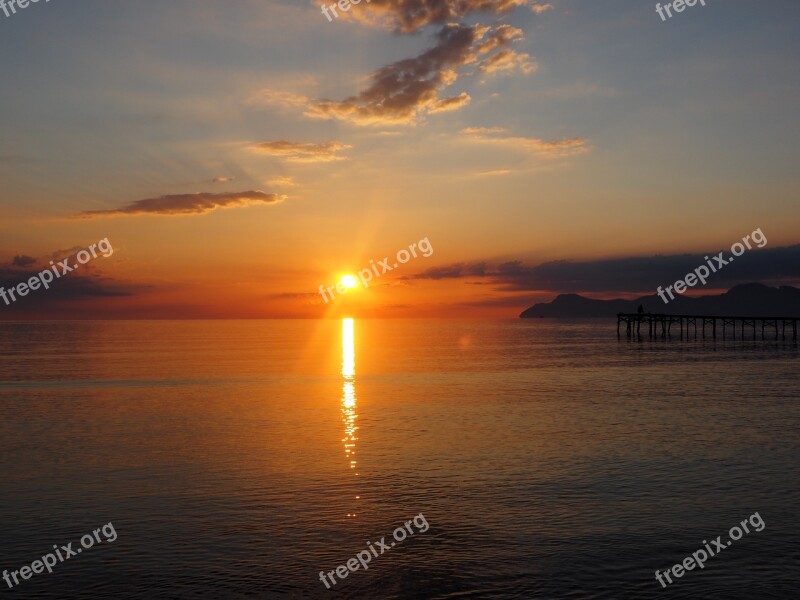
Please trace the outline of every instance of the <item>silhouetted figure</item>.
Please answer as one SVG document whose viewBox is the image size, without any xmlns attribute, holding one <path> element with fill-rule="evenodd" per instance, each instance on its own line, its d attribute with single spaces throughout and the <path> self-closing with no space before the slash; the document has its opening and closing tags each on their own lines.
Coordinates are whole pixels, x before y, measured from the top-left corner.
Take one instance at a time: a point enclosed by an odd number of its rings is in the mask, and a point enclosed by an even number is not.
<svg viewBox="0 0 800 600">
<path fill-rule="evenodd" d="M 638 307 L 638 314 L 641 315 L 645 313 L 644 308 L 642 304 L 641 303 Z"/>
</svg>

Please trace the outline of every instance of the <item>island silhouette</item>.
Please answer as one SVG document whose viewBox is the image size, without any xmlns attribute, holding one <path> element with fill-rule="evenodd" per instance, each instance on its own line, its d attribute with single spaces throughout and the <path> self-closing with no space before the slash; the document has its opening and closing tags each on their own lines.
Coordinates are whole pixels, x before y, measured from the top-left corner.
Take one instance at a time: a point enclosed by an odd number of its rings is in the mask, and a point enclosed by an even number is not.
<svg viewBox="0 0 800 600">
<path fill-rule="evenodd" d="M 758 282 L 736 285 L 723 294 L 700 296 L 680 296 L 666 304 L 655 294 L 629 300 L 623 299 L 601 300 L 574 294 L 560 294 L 551 302 L 535 304 L 521 313 L 519 318 L 591 318 L 612 317 L 620 313 L 636 313 L 641 305 L 647 313 L 672 314 L 696 314 L 724 316 L 755 315 L 762 317 L 800 317 L 800 289 L 789 286 L 772 287 Z"/>
</svg>

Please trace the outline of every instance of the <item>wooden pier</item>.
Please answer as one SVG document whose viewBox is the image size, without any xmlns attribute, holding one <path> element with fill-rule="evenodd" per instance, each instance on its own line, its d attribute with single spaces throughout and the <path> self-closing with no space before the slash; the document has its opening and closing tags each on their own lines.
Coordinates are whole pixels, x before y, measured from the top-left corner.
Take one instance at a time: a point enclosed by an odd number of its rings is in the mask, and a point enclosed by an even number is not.
<svg viewBox="0 0 800 600">
<path fill-rule="evenodd" d="M 674 315 L 647 313 L 618 313 L 617 333 L 620 337 L 620 325 L 625 324 L 627 337 L 641 337 L 642 326 L 646 327 L 647 335 L 652 339 L 659 337 L 666 338 L 672 335 L 671 329 L 673 325 L 677 325 L 680 332 L 680 338 L 683 339 L 685 326 L 687 340 L 693 327 L 695 339 L 698 333 L 698 323 L 701 323 L 702 337 L 706 338 L 706 327 L 709 326 L 710 336 L 716 340 L 718 332 L 718 321 L 720 325 L 722 339 L 726 339 L 726 334 L 729 328 L 733 339 L 736 339 L 736 327 L 740 324 L 741 338 L 745 338 L 745 327 L 748 331 L 752 328 L 752 339 L 756 339 L 757 323 L 761 324 L 761 339 L 766 339 L 765 334 L 767 329 L 775 331 L 775 339 L 779 339 L 780 333 L 785 340 L 788 326 L 791 331 L 791 339 L 797 340 L 797 328 L 799 317 L 733 317 L 690 315 Z"/>
</svg>

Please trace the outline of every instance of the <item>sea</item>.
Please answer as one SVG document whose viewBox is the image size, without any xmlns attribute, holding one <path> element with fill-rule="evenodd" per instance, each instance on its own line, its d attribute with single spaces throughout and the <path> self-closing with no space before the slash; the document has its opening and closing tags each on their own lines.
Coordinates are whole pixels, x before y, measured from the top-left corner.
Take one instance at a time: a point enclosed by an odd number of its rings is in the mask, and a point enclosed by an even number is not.
<svg viewBox="0 0 800 600">
<path fill-rule="evenodd" d="M 617 336 L 615 320 L 329 319 L 325 320 L 0 322 L 0 571 L 0 599 L 303 598 L 392 599 L 800 599 L 800 352 L 797 341 L 780 337 L 632 339 Z M 37 562 L 56 551 L 62 556 L 49 571 Z"/>
</svg>

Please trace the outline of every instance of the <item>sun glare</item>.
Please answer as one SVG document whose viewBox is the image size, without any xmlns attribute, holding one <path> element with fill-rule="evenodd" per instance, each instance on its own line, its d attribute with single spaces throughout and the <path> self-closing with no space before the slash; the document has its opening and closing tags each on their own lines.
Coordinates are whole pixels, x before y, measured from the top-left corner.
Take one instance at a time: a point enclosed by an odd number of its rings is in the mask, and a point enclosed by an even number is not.
<svg viewBox="0 0 800 600">
<path fill-rule="evenodd" d="M 356 287 L 358 282 L 355 276 L 348 274 L 342 277 L 340 281 L 342 285 L 346 288 L 351 289 Z"/>
</svg>

